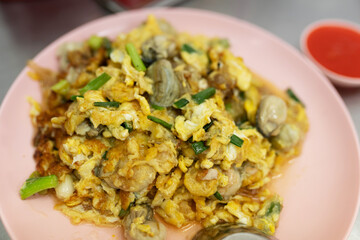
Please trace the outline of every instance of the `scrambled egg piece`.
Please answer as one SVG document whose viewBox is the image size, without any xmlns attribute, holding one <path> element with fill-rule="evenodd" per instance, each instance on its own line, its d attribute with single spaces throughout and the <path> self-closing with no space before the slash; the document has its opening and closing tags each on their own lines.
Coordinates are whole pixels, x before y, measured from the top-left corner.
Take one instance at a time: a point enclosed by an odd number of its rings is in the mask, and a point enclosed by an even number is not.
<svg viewBox="0 0 360 240">
<path fill-rule="evenodd" d="M 175 119 L 175 132 L 180 139 L 184 141 L 189 140 L 187 139 L 193 135 L 197 137 L 193 139 L 196 141 L 200 138 L 199 134 L 204 136 L 205 132 L 203 129 L 203 126 L 211 122 L 210 116 L 218 109 L 218 107 L 213 99 L 210 99 L 198 105 L 194 103 L 188 105 L 184 107 L 184 115 L 177 116 Z"/>
<path fill-rule="evenodd" d="M 205 227 L 225 222 L 242 224 L 258 228 L 270 234 L 274 234 L 283 204 L 282 198 L 267 189 L 267 185 L 278 172 L 282 164 L 300 153 L 302 142 L 308 129 L 308 121 L 303 104 L 271 88 L 269 84 L 261 85 L 244 63 L 243 59 L 232 54 L 227 40 L 179 33 L 166 21 L 150 16 L 145 22 L 128 33 L 122 33 L 113 41 L 102 37 L 99 47 L 90 41 L 80 44 L 78 48 L 69 48 L 61 54 L 62 67 L 58 75 L 35 66 L 31 74 L 38 77 L 44 89 L 44 107 L 30 98 L 32 120 L 38 131 L 35 138 L 37 170 L 41 176 L 56 175 L 60 181 L 54 192 L 59 200 L 56 208 L 70 217 L 73 223 L 87 221 L 99 225 L 123 225 L 127 239 L 164 239 L 166 230 L 153 216 L 154 211 L 166 222 L 179 228 L 197 220 Z M 144 69 L 160 60 L 168 62 L 156 66 L 151 74 Z M 160 105 L 154 104 L 151 100 L 155 94 L 159 100 Z M 135 52 L 129 52 L 127 43 L 133 45 Z M 263 124 L 267 124 L 269 132 L 264 131 Z M 104 76 L 108 76 L 106 81 L 98 81 Z M 66 91 L 60 87 L 65 83 Z M 139 63 L 145 65 L 139 69 Z"/>
</svg>

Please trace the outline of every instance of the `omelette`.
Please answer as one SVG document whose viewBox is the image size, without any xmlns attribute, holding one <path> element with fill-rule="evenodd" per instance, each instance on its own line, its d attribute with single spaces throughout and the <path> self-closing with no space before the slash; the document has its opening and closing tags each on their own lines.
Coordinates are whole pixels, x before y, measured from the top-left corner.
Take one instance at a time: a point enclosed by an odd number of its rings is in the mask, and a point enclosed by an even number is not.
<svg viewBox="0 0 360 240">
<path fill-rule="evenodd" d="M 308 129 L 308 121 L 304 104 L 291 89 L 279 90 L 250 71 L 242 59 L 231 53 L 228 39 L 178 33 L 167 21 L 150 16 L 141 25 L 127 33 L 120 33 L 115 39 L 94 35 L 81 42 L 68 42 L 58 47 L 57 55 L 59 67 L 56 72 L 43 68 L 30 60 L 28 65 L 30 69 L 29 75 L 41 85 L 43 97 L 42 104 L 29 97 L 31 107 L 30 116 L 37 133 L 34 138 L 36 169 L 26 181 L 20 191 L 21 198 L 25 199 L 35 193 L 54 195 L 57 199 L 55 208 L 69 217 L 72 223 L 90 222 L 102 226 L 123 226 L 126 239 L 166 239 L 166 226 L 154 217 L 155 213 L 163 221 L 178 228 L 194 223 L 207 227 L 223 223 L 236 223 L 256 228 L 270 235 L 275 233 L 284 199 L 268 189 L 272 179 L 280 173 L 282 165 L 300 154 L 302 143 Z"/>
</svg>

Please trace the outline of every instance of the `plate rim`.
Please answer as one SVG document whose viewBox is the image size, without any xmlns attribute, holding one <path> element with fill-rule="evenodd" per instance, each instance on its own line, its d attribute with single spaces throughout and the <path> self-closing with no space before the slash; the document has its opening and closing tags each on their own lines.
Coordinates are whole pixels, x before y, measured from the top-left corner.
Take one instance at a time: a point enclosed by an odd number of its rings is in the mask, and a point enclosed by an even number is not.
<svg viewBox="0 0 360 240">
<path fill-rule="evenodd" d="M 59 45 L 64 39 L 68 38 L 72 35 L 77 34 L 96 24 L 100 24 L 105 21 L 123 15 L 141 14 L 145 16 L 149 14 L 154 14 L 165 11 L 184 12 L 202 16 L 207 15 L 212 17 L 219 18 L 236 23 L 240 23 L 264 34 L 272 40 L 280 44 L 295 57 L 299 59 L 309 68 L 314 72 L 331 94 L 340 105 L 351 131 L 352 136 L 356 146 L 355 150 L 358 164 L 360 164 L 360 151 L 359 138 L 353 121 L 348 109 L 340 95 L 335 88 L 326 78 L 324 74 L 317 68 L 315 64 L 308 59 L 297 49 L 289 43 L 277 36 L 273 33 L 255 24 L 245 20 L 221 13 L 208 10 L 183 7 L 157 7 L 155 8 L 137 9 L 103 16 L 84 23 L 62 35 L 51 42 L 39 51 L 33 58 L 34 62 L 38 59 L 50 49 Z M 29 69 L 26 65 L 16 77 L 14 81 L 11 85 L 1 103 L 0 108 L 0 118 L 2 117 L 4 110 L 4 106 L 8 104 L 10 96 L 15 89 Z M 348 238 L 354 226 L 355 221 L 359 211 L 360 203 L 360 184 L 357 190 L 356 208 L 346 232 L 344 239 Z M 3 210 L 4 206 L 0 201 L 0 217 L 6 231 L 11 238 L 15 238 L 15 234 L 9 223 L 5 217 Z M 0 134 L 3 130 L 0 127 Z M 360 169 L 357 170 L 360 174 Z"/>
</svg>

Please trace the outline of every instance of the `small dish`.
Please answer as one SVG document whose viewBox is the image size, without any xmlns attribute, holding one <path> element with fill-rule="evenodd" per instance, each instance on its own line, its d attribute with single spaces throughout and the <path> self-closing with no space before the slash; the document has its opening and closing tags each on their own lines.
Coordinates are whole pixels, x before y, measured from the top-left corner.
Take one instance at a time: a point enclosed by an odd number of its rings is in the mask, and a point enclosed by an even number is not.
<svg viewBox="0 0 360 240">
<path fill-rule="evenodd" d="M 354 23 L 345 20 L 329 19 L 324 19 L 312 23 L 305 28 L 301 35 L 300 42 L 300 46 L 302 51 L 312 62 L 316 64 L 325 75 L 336 85 L 344 87 L 360 87 L 360 69 L 354 65 L 359 65 L 360 59 L 360 33 L 360 26 Z M 348 64 L 349 62 L 353 65 L 351 70 Z"/>
</svg>

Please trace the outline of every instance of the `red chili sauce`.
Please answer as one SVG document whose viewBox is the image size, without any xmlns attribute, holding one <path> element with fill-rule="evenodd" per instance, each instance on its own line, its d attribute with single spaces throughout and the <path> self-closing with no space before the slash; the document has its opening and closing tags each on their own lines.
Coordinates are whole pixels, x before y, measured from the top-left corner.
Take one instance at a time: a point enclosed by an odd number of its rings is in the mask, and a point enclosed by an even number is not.
<svg viewBox="0 0 360 240">
<path fill-rule="evenodd" d="M 337 26 L 322 26 L 312 31 L 309 35 L 307 41 L 307 46 L 311 55 L 322 65 L 326 68 L 336 73 L 350 77 L 360 78 L 360 32 L 357 32 L 348 28 Z"/>
</svg>

